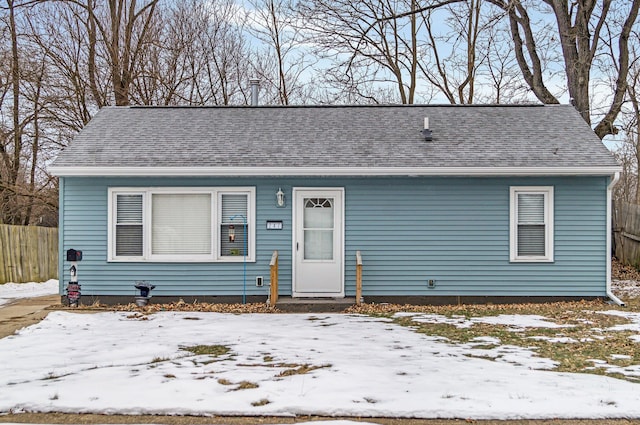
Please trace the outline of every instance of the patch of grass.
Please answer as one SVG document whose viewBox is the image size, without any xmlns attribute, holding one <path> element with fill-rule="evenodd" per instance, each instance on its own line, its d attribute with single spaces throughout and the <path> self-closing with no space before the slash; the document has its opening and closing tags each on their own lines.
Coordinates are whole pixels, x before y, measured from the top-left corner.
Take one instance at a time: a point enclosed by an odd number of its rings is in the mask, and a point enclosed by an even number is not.
<svg viewBox="0 0 640 425">
<path fill-rule="evenodd" d="M 230 348 L 226 346 L 222 345 L 196 345 L 194 346 L 186 346 L 180 347 L 181 350 L 188 351 L 196 355 L 208 355 L 216 357 L 224 355 L 230 352 Z"/>
<path fill-rule="evenodd" d="M 269 355 L 265 355 L 263 358 L 263 361 L 266 363 L 270 363 L 274 361 L 274 359 L 273 357 Z"/>
<path fill-rule="evenodd" d="M 322 368 L 327 368 L 332 366 L 331 364 L 321 365 L 319 366 L 306 364 L 302 364 L 294 368 L 287 369 L 279 373 L 278 376 L 280 377 L 296 375 L 306 374 L 314 370 Z"/>
<path fill-rule="evenodd" d="M 164 357 L 156 357 L 152 359 L 150 363 L 159 363 L 168 361 L 171 359 Z"/>
<path fill-rule="evenodd" d="M 126 316 L 127 319 L 135 320 L 139 320 L 144 321 L 149 320 L 148 316 L 147 316 L 137 312 L 130 315 Z"/>
<path fill-rule="evenodd" d="M 238 383 L 235 383 L 229 380 L 224 378 L 221 378 L 216 381 L 221 385 L 227 386 L 231 386 L 235 385 L 235 388 L 231 389 L 231 391 L 236 391 L 250 389 L 254 389 L 259 387 L 259 385 L 253 382 L 247 381 L 242 381 Z"/>
<path fill-rule="evenodd" d="M 257 407 L 266 405 L 272 403 L 267 399 L 261 399 L 261 400 L 254 402 L 251 403 L 252 406 Z"/>
<path fill-rule="evenodd" d="M 490 350 L 500 345 L 498 344 L 482 344 L 476 345 L 474 344 L 473 348 L 475 349 L 486 350 Z"/>
<path fill-rule="evenodd" d="M 469 353 L 465 353 L 464 356 L 470 358 L 475 358 L 487 360 L 491 361 L 495 361 L 496 359 L 496 357 L 495 356 L 491 356 L 487 354 Z"/>
<path fill-rule="evenodd" d="M 259 367 L 280 368 L 294 368 L 300 366 L 300 364 L 294 363 L 273 363 L 269 364 L 261 363 L 239 363 L 238 366 L 245 367 Z"/>
<path fill-rule="evenodd" d="M 162 375 L 166 378 L 175 378 L 177 377 L 173 374 L 164 374 L 166 375 Z"/>
<path fill-rule="evenodd" d="M 615 331 L 608 329 L 616 325 L 629 323 L 628 319 L 598 312 L 606 310 L 622 310 L 621 308 L 607 304 L 601 301 L 581 301 L 538 304 L 474 305 L 446 306 L 413 306 L 373 305 L 356 307 L 351 312 L 368 314 L 375 317 L 386 317 L 393 318 L 394 322 L 430 336 L 438 336 L 456 344 L 474 343 L 473 339 L 480 337 L 494 337 L 500 341 L 499 345 L 513 345 L 531 350 L 541 357 L 550 359 L 558 363 L 556 371 L 589 373 L 610 376 L 636 382 L 640 381 L 639 377 L 625 376 L 619 373 L 609 372 L 607 367 L 594 367 L 593 359 L 601 360 L 612 366 L 623 367 L 640 364 L 640 351 L 630 337 L 638 332 L 626 331 Z M 398 311 L 437 314 L 447 317 L 460 316 L 467 318 L 493 316 L 503 314 L 536 315 L 545 317 L 547 321 L 561 325 L 572 325 L 565 328 L 528 328 L 516 331 L 505 325 L 495 325 L 476 323 L 469 327 L 460 329 L 453 325 L 441 323 L 422 323 L 414 322 L 411 317 L 392 317 Z M 495 349 L 498 345 L 482 341 L 475 341 L 474 350 L 469 356 L 495 360 L 495 355 L 484 355 L 482 351 Z M 640 311 L 640 300 L 633 300 L 623 311 Z M 558 342 L 542 339 L 531 339 L 540 337 L 547 338 L 567 338 L 571 342 Z M 613 354 L 629 356 L 628 358 L 612 358 Z"/>
<path fill-rule="evenodd" d="M 259 385 L 255 383 L 248 381 L 242 381 L 236 385 L 238 386 L 232 390 L 234 390 L 234 391 L 250 389 L 254 389 L 259 387 Z"/>
<path fill-rule="evenodd" d="M 50 372 L 41 380 L 52 380 L 57 379 L 61 377 L 61 375 L 58 375 L 54 372 Z"/>
<path fill-rule="evenodd" d="M 318 317 L 314 316 L 311 316 L 306 319 L 306 320 L 313 321 L 325 320 L 329 318 L 328 316 L 323 318 Z"/>
</svg>

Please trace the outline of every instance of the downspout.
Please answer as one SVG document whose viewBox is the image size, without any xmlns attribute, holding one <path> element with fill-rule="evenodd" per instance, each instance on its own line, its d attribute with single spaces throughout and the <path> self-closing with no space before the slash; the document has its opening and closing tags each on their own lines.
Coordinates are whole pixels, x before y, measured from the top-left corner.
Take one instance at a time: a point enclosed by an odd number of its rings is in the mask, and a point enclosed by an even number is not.
<svg viewBox="0 0 640 425">
<path fill-rule="evenodd" d="M 64 177 L 59 177 L 59 206 L 58 229 L 58 273 L 59 285 L 58 292 L 61 298 L 63 296 L 64 280 L 64 262 L 63 258 L 64 246 L 64 197 L 65 199 Z"/>
<path fill-rule="evenodd" d="M 613 294 L 611 288 L 612 262 L 611 264 L 612 236 L 612 193 L 613 189 L 619 180 L 620 178 L 620 173 L 616 172 L 611 176 L 611 180 L 607 186 L 606 199 L 606 217 L 607 221 L 606 230 L 606 295 L 611 301 L 620 306 L 625 306 L 625 303 Z"/>
</svg>

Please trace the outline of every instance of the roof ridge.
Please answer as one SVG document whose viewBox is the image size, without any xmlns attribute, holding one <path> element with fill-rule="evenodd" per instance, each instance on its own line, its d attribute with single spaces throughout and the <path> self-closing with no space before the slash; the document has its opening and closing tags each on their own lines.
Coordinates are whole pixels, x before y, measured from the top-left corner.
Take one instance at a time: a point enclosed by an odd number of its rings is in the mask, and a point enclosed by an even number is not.
<svg viewBox="0 0 640 425">
<path fill-rule="evenodd" d="M 373 105 L 363 104 L 333 105 L 260 105 L 256 106 L 246 105 L 142 105 L 112 106 L 108 108 L 153 109 L 314 109 L 312 108 L 325 109 L 356 108 L 383 108 L 387 107 L 392 108 L 510 108 L 533 107 L 558 106 L 572 106 L 563 104 L 547 105 L 539 103 L 520 103 L 518 104 L 377 104 Z"/>
</svg>

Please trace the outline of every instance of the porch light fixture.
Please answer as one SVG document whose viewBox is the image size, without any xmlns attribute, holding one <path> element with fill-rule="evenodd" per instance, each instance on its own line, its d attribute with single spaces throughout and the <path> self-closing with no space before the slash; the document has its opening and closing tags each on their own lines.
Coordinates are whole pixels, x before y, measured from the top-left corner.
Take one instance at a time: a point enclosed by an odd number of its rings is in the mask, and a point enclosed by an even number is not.
<svg viewBox="0 0 640 425">
<path fill-rule="evenodd" d="M 281 188 L 280 187 L 276 193 L 276 201 L 277 207 L 279 207 L 280 208 L 285 206 L 285 195 Z"/>
</svg>

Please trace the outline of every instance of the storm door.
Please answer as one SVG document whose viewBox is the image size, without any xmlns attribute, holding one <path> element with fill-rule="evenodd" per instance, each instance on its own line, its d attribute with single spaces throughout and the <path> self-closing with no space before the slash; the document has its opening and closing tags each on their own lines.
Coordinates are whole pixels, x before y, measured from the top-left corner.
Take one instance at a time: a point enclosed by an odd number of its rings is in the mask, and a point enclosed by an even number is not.
<svg viewBox="0 0 640 425">
<path fill-rule="evenodd" d="M 293 297 L 344 297 L 343 266 L 343 189 L 294 189 L 293 263 L 294 267 Z"/>
</svg>

